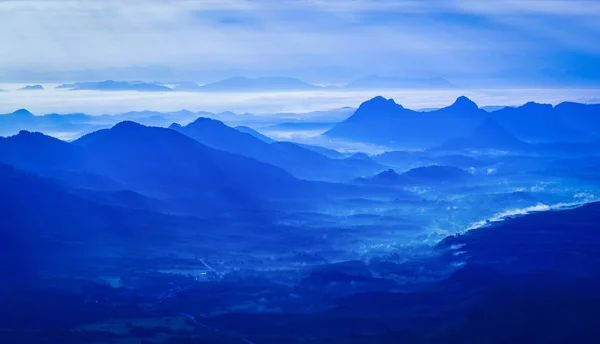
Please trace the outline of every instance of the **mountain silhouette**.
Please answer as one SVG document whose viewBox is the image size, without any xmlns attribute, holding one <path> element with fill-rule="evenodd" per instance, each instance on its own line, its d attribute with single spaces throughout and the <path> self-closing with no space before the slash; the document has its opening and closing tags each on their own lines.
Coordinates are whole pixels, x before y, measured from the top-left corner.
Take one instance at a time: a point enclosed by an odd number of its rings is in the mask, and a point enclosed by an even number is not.
<svg viewBox="0 0 600 344">
<path fill-rule="evenodd" d="M 451 139 L 468 136 L 485 118 L 491 118 L 519 139 L 531 143 L 544 143 L 562 141 L 589 141 L 600 136 L 600 115 L 600 105 L 565 102 L 555 106 L 530 102 L 518 107 L 505 107 L 489 112 L 479 108 L 474 102 L 464 96 L 458 97 L 454 103 L 447 107 L 424 112 L 409 110 L 391 100 L 379 96 L 365 102 L 346 120 L 339 123 L 323 135 L 353 141 L 359 141 L 389 146 L 393 148 L 429 148 Z"/>
<path fill-rule="evenodd" d="M 23 87 L 18 89 L 18 90 L 23 91 L 43 91 L 44 89 L 45 88 L 41 85 L 28 85 Z"/>
<path fill-rule="evenodd" d="M 406 181 L 401 175 L 397 173 L 392 169 L 389 169 L 369 178 L 358 178 L 356 181 L 360 183 L 374 184 L 381 185 L 396 185 L 404 183 Z"/>
<path fill-rule="evenodd" d="M 0 138 L 0 161 L 9 164 L 37 173 L 50 176 L 53 173 L 59 170 L 70 170 L 77 169 L 82 163 L 83 155 L 81 150 L 68 143 L 38 132 L 31 132 L 23 130 L 16 135 L 4 138 Z"/>
<path fill-rule="evenodd" d="M 352 116 L 336 125 L 324 134 L 326 136 L 335 137 L 355 141 L 359 141 L 405 148 L 421 148 L 440 143 L 449 138 L 468 134 L 479 122 L 484 111 L 479 109 L 476 104 L 465 97 L 459 97 L 451 106 L 428 112 L 419 112 L 407 109 L 391 100 L 378 96 L 361 104 Z"/>
<path fill-rule="evenodd" d="M 465 96 L 461 96 L 456 99 L 454 103 L 448 107 L 440 109 L 437 111 L 454 112 L 473 113 L 477 113 L 479 109 L 478 105 L 474 102 Z"/>
<path fill-rule="evenodd" d="M 572 108 L 568 110 L 569 116 L 560 116 L 561 106 L 556 111 L 551 104 L 541 104 L 533 102 L 529 102 L 519 107 L 506 107 L 496 111 L 491 112 L 488 116 L 492 118 L 509 131 L 519 138 L 531 142 L 544 142 L 585 139 L 584 131 L 575 129 L 569 125 L 572 121 L 567 118 L 571 116 L 575 117 L 578 113 L 582 113 L 586 107 L 576 109 Z"/>
<path fill-rule="evenodd" d="M 131 91 L 148 92 L 171 91 L 173 90 L 166 86 L 154 83 L 121 81 L 105 80 L 107 81 L 91 82 L 78 82 L 70 84 L 63 84 L 56 87 L 60 89 L 67 89 L 73 91 L 85 90 L 106 91 Z"/>
<path fill-rule="evenodd" d="M 243 133 L 216 120 L 204 118 L 200 118 L 186 126 L 172 125 L 171 129 L 178 131 L 203 144 L 213 148 L 238 154 L 280 167 L 298 177 L 316 180 L 342 179 L 352 177 L 354 173 L 359 173 L 364 170 L 373 171 L 378 165 L 374 163 L 352 162 L 331 159 L 315 151 L 290 142 L 278 142 L 268 143 L 247 133 Z"/>
<path fill-rule="evenodd" d="M 159 196 L 181 196 L 218 198 L 224 196 L 230 200 L 245 200 L 247 195 L 284 195 L 292 191 L 297 182 L 291 175 L 279 168 L 238 155 L 210 148 L 174 130 L 156 127 L 148 127 L 129 121 L 119 123 L 110 129 L 102 130 L 86 135 L 72 143 L 84 149 L 88 167 L 123 183 L 135 187 L 135 190 Z"/>
<path fill-rule="evenodd" d="M 182 211 L 205 214 L 212 209 L 226 211 L 243 211 L 249 214 L 262 212 L 262 200 L 274 198 L 293 198 L 300 193 L 305 194 L 310 190 L 301 187 L 301 182 L 280 168 L 238 155 L 210 148 L 176 131 L 164 128 L 148 127 L 132 122 L 122 122 L 109 129 L 100 130 L 69 143 L 38 133 L 23 132 L 12 137 L 0 139 L 0 161 L 37 174 L 55 179 L 70 185 L 98 190 L 129 190 L 177 204 Z"/>
<path fill-rule="evenodd" d="M 245 133 L 253 136 L 257 138 L 266 143 L 272 143 L 277 141 L 275 140 L 274 140 L 267 136 L 262 134 L 255 130 L 249 127 L 245 126 L 237 126 L 233 129 L 235 129 L 243 133 Z"/>
<path fill-rule="evenodd" d="M 586 133 L 598 138 L 600 135 L 600 104 L 584 104 L 572 102 L 563 102 L 553 107 L 552 115 L 563 124 L 576 131 L 575 133 Z M 562 135 L 567 137 L 565 138 L 570 138 L 574 133 L 570 132 Z"/>
<path fill-rule="evenodd" d="M 322 146 L 306 144 L 298 143 L 293 143 L 301 147 L 312 151 L 318 153 L 331 159 L 344 159 L 346 156 L 336 150 L 323 147 Z"/>
</svg>

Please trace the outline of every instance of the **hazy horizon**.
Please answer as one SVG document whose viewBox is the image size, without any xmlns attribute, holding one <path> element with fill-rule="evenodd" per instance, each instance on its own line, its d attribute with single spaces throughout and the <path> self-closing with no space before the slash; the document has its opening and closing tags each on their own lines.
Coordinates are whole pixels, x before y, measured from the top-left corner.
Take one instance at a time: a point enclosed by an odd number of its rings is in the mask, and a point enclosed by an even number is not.
<svg viewBox="0 0 600 344">
<path fill-rule="evenodd" d="M 570 101 L 586 103 L 600 103 L 600 89 L 478 89 L 469 90 L 459 89 L 435 90 L 331 90 L 268 92 L 147 92 L 125 91 L 71 91 L 55 88 L 58 84 L 42 84 L 46 89 L 42 91 L 17 91 L 26 83 L 10 84 L 0 84 L 0 88 L 8 91 L 0 93 L 0 114 L 11 113 L 18 109 L 24 108 L 38 115 L 50 113 L 85 113 L 93 115 L 110 114 L 144 110 L 168 112 L 178 111 L 184 109 L 192 111 L 251 113 L 258 115 L 266 115 L 283 112 L 291 112 L 300 113 L 349 107 L 357 107 L 363 102 L 376 96 L 392 98 L 398 103 L 408 108 L 417 109 L 444 107 L 453 103 L 456 98 L 463 95 L 468 97 L 480 106 L 518 106 L 530 101 L 555 105 L 564 101 Z"/>
</svg>

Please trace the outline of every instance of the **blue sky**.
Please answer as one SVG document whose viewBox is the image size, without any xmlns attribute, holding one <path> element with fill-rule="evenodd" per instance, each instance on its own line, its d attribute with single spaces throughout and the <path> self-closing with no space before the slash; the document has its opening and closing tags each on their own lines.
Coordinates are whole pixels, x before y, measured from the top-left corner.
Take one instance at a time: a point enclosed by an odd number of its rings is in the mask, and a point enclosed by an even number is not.
<svg viewBox="0 0 600 344">
<path fill-rule="evenodd" d="M 357 1 L 315 0 L 280 1 L 208 0 L 204 1 L 158 0 L 97 1 L 93 0 L 22 0 L 18 1 L 0 1 L 0 40 L 3 45 L 0 64 L 5 69 L 25 69 L 47 71 L 114 68 L 157 65 L 173 68 L 204 71 L 227 70 L 265 75 L 284 74 L 309 78 L 321 74 L 332 78 L 373 74 L 426 77 L 435 76 L 484 82 L 499 79 L 545 78 L 549 76 L 560 79 L 577 78 L 600 80 L 600 43 L 600 1 L 556 1 L 532 0 Z"/>
</svg>

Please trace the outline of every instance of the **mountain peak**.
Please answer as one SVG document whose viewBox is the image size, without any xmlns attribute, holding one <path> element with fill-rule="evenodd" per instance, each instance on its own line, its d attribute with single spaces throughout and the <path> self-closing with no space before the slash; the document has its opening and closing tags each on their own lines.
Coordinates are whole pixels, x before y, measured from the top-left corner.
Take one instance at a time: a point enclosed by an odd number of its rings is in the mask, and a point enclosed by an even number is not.
<svg viewBox="0 0 600 344">
<path fill-rule="evenodd" d="M 215 125 L 217 124 L 224 125 L 221 121 L 214 119 L 206 117 L 198 117 L 198 118 L 189 124 L 188 125 L 188 126 L 207 125 Z"/>
<path fill-rule="evenodd" d="M 451 106 L 452 108 L 456 108 L 462 110 L 478 110 L 479 108 L 477 104 L 465 96 L 459 96 Z"/>
<path fill-rule="evenodd" d="M 48 142 L 52 144 L 56 142 L 68 144 L 58 139 L 39 132 L 24 130 L 20 130 L 18 134 L 11 136 L 10 139 L 18 141 L 27 142 Z"/>
<path fill-rule="evenodd" d="M 112 129 L 119 130 L 124 130 L 137 129 L 141 127 L 145 127 L 143 125 L 136 122 L 130 121 L 131 120 L 127 120 L 118 123 L 113 126 Z"/>
<path fill-rule="evenodd" d="M 530 101 L 521 106 L 521 108 L 526 109 L 532 111 L 548 111 L 552 110 L 553 106 L 550 104 L 537 103 L 537 102 Z"/>
<path fill-rule="evenodd" d="M 376 178 L 380 179 L 389 180 L 393 180 L 397 179 L 400 175 L 393 169 L 388 169 L 376 175 Z"/>
<path fill-rule="evenodd" d="M 20 109 L 19 109 L 13 112 L 14 115 L 25 116 L 33 116 L 33 114 L 29 111 L 26 109 L 22 109 L 24 108 Z"/>
<path fill-rule="evenodd" d="M 363 109 L 367 108 L 373 110 L 379 111 L 403 108 L 402 105 L 398 104 L 391 98 L 387 99 L 382 96 L 377 96 L 362 103 L 359 107 L 359 109 L 363 108 Z"/>
</svg>

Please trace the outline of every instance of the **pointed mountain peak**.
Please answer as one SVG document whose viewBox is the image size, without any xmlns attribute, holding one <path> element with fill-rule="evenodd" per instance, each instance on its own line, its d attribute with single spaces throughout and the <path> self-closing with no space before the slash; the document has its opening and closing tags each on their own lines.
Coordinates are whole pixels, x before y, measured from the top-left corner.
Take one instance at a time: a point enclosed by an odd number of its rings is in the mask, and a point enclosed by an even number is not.
<svg viewBox="0 0 600 344">
<path fill-rule="evenodd" d="M 465 111 L 472 110 L 478 110 L 479 108 L 477 104 L 465 96 L 459 96 L 455 101 L 450 107 L 455 108 L 461 110 L 467 110 Z"/>
<path fill-rule="evenodd" d="M 33 114 L 29 111 L 26 109 L 19 109 L 13 112 L 14 115 L 25 116 L 33 116 Z"/>
<path fill-rule="evenodd" d="M 359 178 L 358 181 L 361 182 L 380 184 L 396 184 L 403 181 L 403 177 L 392 169 L 388 169 L 377 174 L 371 177 L 363 178 Z"/>
</svg>

